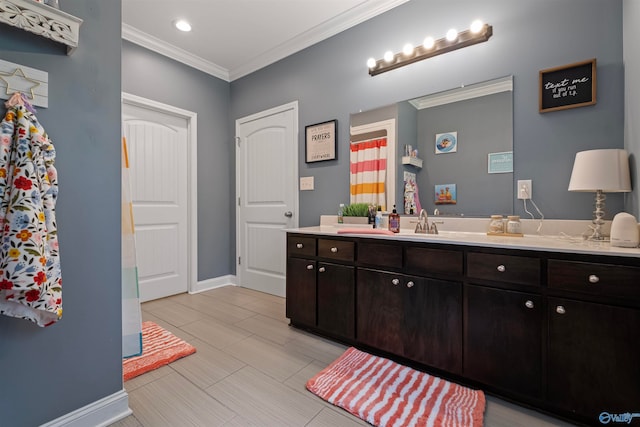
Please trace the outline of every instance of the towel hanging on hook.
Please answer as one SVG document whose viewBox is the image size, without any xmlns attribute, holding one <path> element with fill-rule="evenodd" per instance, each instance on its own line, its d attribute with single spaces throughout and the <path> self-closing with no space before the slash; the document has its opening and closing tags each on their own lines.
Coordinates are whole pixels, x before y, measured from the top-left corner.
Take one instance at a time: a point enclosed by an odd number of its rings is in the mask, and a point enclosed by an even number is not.
<svg viewBox="0 0 640 427">
<path fill-rule="evenodd" d="M 40 326 L 47 326 L 59 320 L 62 315 L 62 286 L 55 209 L 58 191 L 55 163 L 55 148 L 34 114 L 27 110 L 27 101 L 18 93 L 11 97 L 16 104 L 10 107 L 0 124 L 0 227 L 0 314 L 29 320 Z"/>
</svg>

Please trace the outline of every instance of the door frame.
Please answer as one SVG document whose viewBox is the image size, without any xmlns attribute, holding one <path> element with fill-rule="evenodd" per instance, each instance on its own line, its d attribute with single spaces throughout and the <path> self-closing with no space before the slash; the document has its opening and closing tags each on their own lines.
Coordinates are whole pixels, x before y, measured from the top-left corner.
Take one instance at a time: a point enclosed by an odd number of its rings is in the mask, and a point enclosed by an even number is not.
<svg viewBox="0 0 640 427">
<path fill-rule="evenodd" d="M 192 293 L 197 289 L 198 257 L 197 200 L 197 113 L 128 93 L 122 91 L 122 105 L 126 104 L 176 116 L 185 119 L 187 123 L 187 230 L 187 292 Z"/>
<path fill-rule="evenodd" d="M 293 228 L 298 228 L 299 224 L 299 166 L 298 147 L 300 138 L 299 131 L 299 117 L 298 100 L 284 104 L 247 116 L 235 120 L 235 134 L 234 143 L 236 155 L 236 160 L 235 164 L 236 168 L 235 178 L 236 184 L 236 195 L 235 199 L 236 211 L 235 219 L 236 225 L 236 251 L 235 255 L 236 275 L 236 285 L 242 286 L 242 270 L 238 262 L 241 252 L 241 247 L 240 230 L 242 225 L 240 222 L 240 210 L 239 201 L 242 182 L 241 160 L 239 154 L 239 128 L 242 124 L 289 110 L 293 110 L 294 114 L 293 133 L 294 131 L 293 158 L 296 159 L 293 166 L 296 179 L 296 186 L 293 199 L 294 206 L 293 208 L 295 213 L 293 218 L 294 224 Z"/>
</svg>

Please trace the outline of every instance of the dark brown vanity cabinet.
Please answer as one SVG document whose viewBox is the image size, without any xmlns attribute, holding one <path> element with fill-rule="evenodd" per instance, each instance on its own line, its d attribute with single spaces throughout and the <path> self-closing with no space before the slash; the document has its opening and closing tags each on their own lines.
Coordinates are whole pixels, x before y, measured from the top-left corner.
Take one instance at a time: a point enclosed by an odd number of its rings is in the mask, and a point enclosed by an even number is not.
<svg viewBox="0 0 640 427">
<path fill-rule="evenodd" d="M 354 345 L 360 345 L 411 361 L 443 377 L 450 373 L 455 380 L 581 423 L 600 426 L 600 414 L 640 413 L 640 257 L 502 248 L 406 241 L 399 239 L 310 235 L 290 233 L 288 237 L 287 292 L 287 314 L 291 323 Z"/>
<path fill-rule="evenodd" d="M 355 336 L 355 296 L 354 267 L 320 262 L 318 266 L 317 279 L 317 327 L 324 332 L 337 337 L 353 340 Z"/>
<path fill-rule="evenodd" d="M 312 328 L 337 338 L 349 340 L 353 340 L 355 336 L 355 279 L 354 266 L 322 261 L 324 259 L 353 262 L 354 242 L 349 242 L 294 235 L 289 235 L 287 239 L 287 276 L 286 299 L 286 316 L 299 326 Z"/>
<path fill-rule="evenodd" d="M 316 263 L 315 259 L 316 251 L 316 239 L 312 237 L 304 236 L 287 237 L 287 263 L 286 272 L 287 276 L 286 297 L 286 316 L 290 319 L 295 319 L 301 325 L 313 327 L 316 325 Z"/>
<path fill-rule="evenodd" d="M 454 373 L 460 373 L 462 365 L 462 342 L 461 338 L 462 322 L 461 302 L 462 288 L 461 283 L 438 280 L 361 268 L 358 272 L 357 285 L 357 340 L 362 343 L 415 361 L 423 364 Z"/>
<path fill-rule="evenodd" d="M 640 411 L 640 310 L 561 298 L 549 298 L 548 310 L 549 328 L 549 337 L 547 354 L 548 386 L 547 400 L 556 408 L 578 416 L 587 422 L 595 424 L 602 412 L 617 414 Z"/>
<path fill-rule="evenodd" d="M 523 292 L 472 285 L 465 285 L 464 373 L 466 377 L 488 384 L 495 388 L 539 399 L 542 395 L 542 372 L 543 312 L 541 295 Z"/>
<path fill-rule="evenodd" d="M 540 286 L 541 259 L 535 257 L 506 255 L 501 253 L 485 253 L 470 251 L 467 255 L 467 276 L 469 282 L 465 288 L 464 375 L 498 389 L 534 398 L 542 398 L 542 375 L 543 307 Z"/>
<path fill-rule="evenodd" d="M 640 267 L 597 262 L 589 263 L 585 262 L 550 259 L 548 263 L 548 286 L 551 293 L 559 295 L 571 290 L 571 296 L 549 296 L 547 311 L 549 326 L 547 357 L 548 382 L 547 395 L 549 402 L 558 409 L 574 414 L 588 422 L 595 423 L 601 413 L 618 414 L 640 412 Z"/>
<path fill-rule="evenodd" d="M 294 320 L 301 325 L 315 327 L 316 325 L 316 261 L 302 258 L 295 258 L 290 256 L 287 261 L 286 309 L 286 317 Z"/>
</svg>

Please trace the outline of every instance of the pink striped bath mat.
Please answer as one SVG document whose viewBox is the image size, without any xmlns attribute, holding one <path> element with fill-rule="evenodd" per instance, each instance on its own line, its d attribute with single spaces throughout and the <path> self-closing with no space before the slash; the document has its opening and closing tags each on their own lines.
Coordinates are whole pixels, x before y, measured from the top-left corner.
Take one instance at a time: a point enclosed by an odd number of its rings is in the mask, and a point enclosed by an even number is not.
<svg viewBox="0 0 640 427">
<path fill-rule="evenodd" d="M 308 390 L 329 402 L 376 426 L 482 426 L 485 406 L 485 397 L 483 392 L 470 389 L 401 365 L 387 359 L 371 355 L 350 347 L 345 353 L 307 382 L 306 386 Z"/>
<path fill-rule="evenodd" d="M 196 352 L 196 348 L 171 333 L 153 322 L 147 321 L 142 323 L 142 329 L 143 351 L 141 355 L 123 360 L 123 377 L 125 381 L 147 372 L 168 364 L 178 359 L 189 355 Z"/>
</svg>

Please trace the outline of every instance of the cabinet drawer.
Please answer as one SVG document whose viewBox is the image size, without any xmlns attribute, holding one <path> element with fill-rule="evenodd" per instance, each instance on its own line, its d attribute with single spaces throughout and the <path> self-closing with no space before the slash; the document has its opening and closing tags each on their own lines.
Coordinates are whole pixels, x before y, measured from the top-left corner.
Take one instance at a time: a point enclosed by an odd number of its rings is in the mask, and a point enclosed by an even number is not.
<svg viewBox="0 0 640 427">
<path fill-rule="evenodd" d="M 607 264 L 580 262 L 556 260 L 550 259 L 548 263 L 548 284 L 550 288 L 573 290 L 592 294 L 627 297 L 640 297 L 640 268 Z"/>
<path fill-rule="evenodd" d="M 540 276 L 541 262 L 538 258 L 469 252 L 467 258 L 467 275 L 472 278 L 514 283 L 517 284 L 540 286 Z"/>
<path fill-rule="evenodd" d="M 287 248 L 289 255 L 300 256 L 316 256 L 316 239 L 312 237 L 307 237 L 293 236 L 289 235 L 287 239 Z"/>
<path fill-rule="evenodd" d="M 318 256 L 331 259 L 345 261 L 353 261 L 354 259 L 355 243 L 350 241 L 326 239 L 318 239 Z"/>
<path fill-rule="evenodd" d="M 402 246 L 395 244 L 385 244 L 365 242 L 359 242 L 357 250 L 358 254 L 358 261 L 361 263 L 374 266 L 379 266 L 395 268 L 402 268 Z"/>
<path fill-rule="evenodd" d="M 414 247 L 408 247 L 406 251 L 406 266 L 408 270 L 414 273 L 430 274 L 431 273 L 440 273 L 461 275 L 463 271 L 463 253 L 459 251 Z"/>
</svg>

